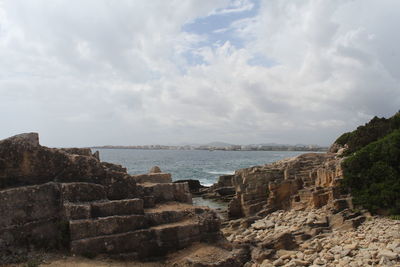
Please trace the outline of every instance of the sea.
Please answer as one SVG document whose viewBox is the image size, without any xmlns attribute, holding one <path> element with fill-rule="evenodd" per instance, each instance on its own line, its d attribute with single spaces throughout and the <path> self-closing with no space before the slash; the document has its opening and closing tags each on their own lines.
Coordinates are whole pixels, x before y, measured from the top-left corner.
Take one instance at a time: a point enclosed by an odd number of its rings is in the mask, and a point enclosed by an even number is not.
<svg viewBox="0 0 400 267">
<path fill-rule="evenodd" d="M 129 149 L 91 149 L 94 151 L 98 150 L 102 161 L 119 164 L 127 168 L 128 174 L 139 174 L 148 173 L 151 167 L 155 166 L 159 166 L 163 172 L 171 173 L 173 181 L 187 179 L 194 179 L 199 180 L 202 185 L 209 186 L 216 182 L 219 176 L 227 174 L 232 174 L 239 169 L 258 165 L 262 165 L 286 158 L 295 156 L 307 152 L 291 151 L 224 151 L 216 150 L 212 151 L 204 150 L 151 150 Z"/>
</svg>

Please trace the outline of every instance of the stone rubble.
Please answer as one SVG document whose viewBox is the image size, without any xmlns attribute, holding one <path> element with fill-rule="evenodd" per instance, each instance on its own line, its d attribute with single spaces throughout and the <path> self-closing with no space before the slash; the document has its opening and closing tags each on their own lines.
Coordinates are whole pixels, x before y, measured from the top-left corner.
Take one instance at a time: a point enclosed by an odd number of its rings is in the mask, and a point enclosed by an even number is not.
<svg viewBox="0 0 400 267">
<path fill-rule="evenodd" d="M 276 211 L 261 219 L 256 220 L 246 227 L 249 220 L 240 220 L 232 221 L 222 230 L 227 239 L 237 246 L 252 246 L 251 260 L 243 266 L 250 267 L 264 267 L 281 266 L 288 267 L 305 266 L 320 267 L 349 266 L 353 267 L 370 266 L 400 266 L 400 221 L 382 217 L 370 217 L 357 228 L 349 229 L 331 229 L 328 224 L 331 215 L 329 209 L 323 208 L 307 211 Z"/>
</svg>

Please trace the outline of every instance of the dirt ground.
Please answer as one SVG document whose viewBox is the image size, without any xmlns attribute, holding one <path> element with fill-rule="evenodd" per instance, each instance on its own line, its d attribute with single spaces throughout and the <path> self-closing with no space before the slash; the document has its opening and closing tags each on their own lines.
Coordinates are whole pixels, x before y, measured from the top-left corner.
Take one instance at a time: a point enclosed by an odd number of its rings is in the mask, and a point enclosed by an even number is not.
<svg viewBox="0 0 400 267">
<path fill-rule="evenodd" d="M 191 259 L 192 261 L 206 263 L 213 263 L 230 256 L 229 252 L 223 248 L 216 245 L 200 243 L 195 243 L 184 249 L 171 253 L 166 257 L 158 261 L 149 262 L 127 261 L 116 260 L 101 256 L 91 259 L 79 256 L 67 255 L 64 254 L 40 253 L 29 255 L 29 259 L 27 262 L 19 264 L 4 265 L 0 265 L 0 267 L 79 267 L 160 267 L 183 266 L 185 265 L 186 259 Z"/>
<path fill-rule="evenodd" d="M 68 258 L 56 260 L 49 263 L 43 263 L 38 266 L 47 267 L 161 267 L 166 265 L 159 263 L 148 263 L 128 262 L 124 262 L 108 260 L 103 260 L 89 259 L 78 257 L 68 257 Z"/>
<path fill-rule="evenodd" d="M 163 267 L 168 265 L 161 262 L 143 262 L 125 261 L 121 261 L 104 258 L 100 258 L 90 259 L 82 257 L 73 256 L 51 255 L 46 255 L 44 259 L 39 260 L 35 260 L 31 259 L 27 262 L 19 264 L 1 265 L 0 263 L 0 267 L 63 267 Z"/>
</svg>

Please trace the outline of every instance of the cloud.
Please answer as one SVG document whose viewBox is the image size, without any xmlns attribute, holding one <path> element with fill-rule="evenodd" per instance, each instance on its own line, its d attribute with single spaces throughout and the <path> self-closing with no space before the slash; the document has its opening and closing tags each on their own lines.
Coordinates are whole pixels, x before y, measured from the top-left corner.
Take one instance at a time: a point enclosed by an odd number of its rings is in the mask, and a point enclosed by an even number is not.
<svg viewBox="0 0 400 267">
<path fill-rule="evenodd" d="M 235 0 L 231 1 L 228 7 L 221 8 L 216 10 L 209 15 L 221 15 L 234 13 L 238 13 L 252 10 L 253 9 L 255 5 L 252 1 L 248 0 Z"/>
<path fill-rule="evenodd" d="M 24 131 L 40 131 L 44 144 L 56 146 L 72 145 L 168 143 L 192 142 L 197 143 L 219 140 L 240 144 L 263 142 L 328 144 L 341 133 L 369 120 L 374 115 L 387 116 L 397 111 L 400 103 L 400 72 L 397 64 L 400 54 L 400 40 L 396 28 L 400 23 L 400 4 L 394 0 L 373 1 L 363 0 L 329 2 L 320 0 L 296 1 L 188 1 L 117 1 L 89 0 L 79 4 L 63 0 L 49 1 L 45 0 L 33 1 L 0 0 L 0 110 L 1 138 Z M 212 27 L 199 27 L 208 21 L 213 22 Z M 216 28 L 224 31 L 215 33 Z"/>
</svg>

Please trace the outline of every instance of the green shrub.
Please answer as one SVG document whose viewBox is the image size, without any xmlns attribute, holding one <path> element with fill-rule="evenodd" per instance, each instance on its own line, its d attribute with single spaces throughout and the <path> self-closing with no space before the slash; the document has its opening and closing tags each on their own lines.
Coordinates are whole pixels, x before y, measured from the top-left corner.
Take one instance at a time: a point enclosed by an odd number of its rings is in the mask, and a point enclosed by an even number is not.
<svg viewBox="0 0 400 267">
<path fill-rule="evenodd" d="M 349 139 L 350 139 L 352 134 L 351 132 L 348 132 L 343 134 L 334 142 L 336 143 L 342 146 L 343 146 L 348 143 Z"/>
<path fill-rule="evenodd" d="M 344 186 L 350 187 L 354 200 L 354 204 L 361 205 L 374 213 L 380 210 L 384 210 L 390 214 L 400 214 L 400 130 L 395 130 L 390 134 L 379 140 L 369 144 L 345 159 L 342 165 L 344 178 Z"/>
<path fill-rule="evenodd" d="M 400 220 L 400 215 L 393 215 L 389 216 L 390 219 L 395 220 Z"/>
<path fill-rule="evenodd" d="M 365 146 L 375 141 L 376 141 L 397 129 L 400 129 L 400 112 L 395 114 L 395 115 L 388 119 L 384 118 L 379 118 L 375 116 L 371 121 L 362 126 L 360 126 L 354 131 L 343 134 L 334 142 L 342 146 L 347 145 L 348 147 L 345 155 L 349 155 L 359 150 Z"/>
</svg>

